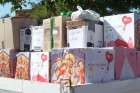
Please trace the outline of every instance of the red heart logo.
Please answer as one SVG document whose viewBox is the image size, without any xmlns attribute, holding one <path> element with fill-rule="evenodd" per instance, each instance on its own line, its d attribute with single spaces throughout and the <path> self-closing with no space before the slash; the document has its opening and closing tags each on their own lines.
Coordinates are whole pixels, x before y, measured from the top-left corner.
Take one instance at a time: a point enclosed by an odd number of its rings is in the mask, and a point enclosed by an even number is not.
<svg viewBox="0 0 140 93">
<path fill-rule="evenodd" d="M 119 46 L 128 47 L 127 41 L 126 43 L 125 41 L 121 39 L 117 39 L 114 41 L 115 45 L 115 46 Z"/>
<path fill-rule="evenodd" d="M 105 57 L 106 55 L 106 61 L 107 59 L 108 63 L 111 63 L 113 59 L 113 54 L 107 51 Z"/>
<path fill-rule="evenodd" d="M 48 58 L 48 56 L 44 54 L 42 54 L 41 57 L 41 59 L 43 62 L 47 60 Z"/>
<path fill-rule="evenodd" d="M 132 18 L 127 16 L 123 16 L 122 21 L 125 25 L 126 25 L 132 22 Z"/>
</svg>

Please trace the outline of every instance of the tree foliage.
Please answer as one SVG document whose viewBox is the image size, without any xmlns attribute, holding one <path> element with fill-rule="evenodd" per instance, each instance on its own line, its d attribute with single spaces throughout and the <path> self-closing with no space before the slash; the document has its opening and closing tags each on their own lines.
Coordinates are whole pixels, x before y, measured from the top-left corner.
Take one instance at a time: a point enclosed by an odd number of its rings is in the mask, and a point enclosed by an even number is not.
<svg viewBox="0 0 140 93">
<path fill-rule="evenodd" d="M 139 9 L 140 7 L 140 0 L 41 0 L 40 2 L 36 4 L 32 3 L 33 8 L 31 13 L 33 17 L 39 18 L 43 18 L 52 16 L 59 15 L 61 12 L 74 11 L 76 10 L 76 6 L 79 5 L 84 9 L 91 9 L 101 14 L 102 16 L 112 14 L 120 13 L 124 13 L 129 12 L 130 9 L 134 8 Z M 30 0 L 26 1 L 28 0 L 0 0 L 0 3 L 3 4 L 9 2 L 11 2 L 13 6 L 12 8 L 13 10 L 17 9 L 21 9 L 22 8 L 21 6 L 26 4 L 24 3 L 30 2 Z"/>
<path fill-rule="evenodd" d="M 79 5 L 83 8 L 86 9 L 91 9 L 101 14 L 102 16 L 107 15 L 119 13 L 123 13 L 130 12 L 128 11 L 132 8 L 140 8 L 140 0 L 42 0 L 41 2 L 37 4 L 33 4 L 33 9 L 32 13 L 34 17 L 48 17 L 56 15 L 60 15 L 59 14 L 64 11 L 66 12 L 69 11 L 74 11 L 76 10 L 76 6 Z"/>
<path fill-rule="evenodd" d="M 0 4 L 5 5 L 3 4 L 10 3 L 12 4 L 11 10 L 14 11 L 20 9 L 22 9 L 22 6 L 26 6 L 28 2 L 29 4 L 30 0 L 0 0 Z"/>
</svg>

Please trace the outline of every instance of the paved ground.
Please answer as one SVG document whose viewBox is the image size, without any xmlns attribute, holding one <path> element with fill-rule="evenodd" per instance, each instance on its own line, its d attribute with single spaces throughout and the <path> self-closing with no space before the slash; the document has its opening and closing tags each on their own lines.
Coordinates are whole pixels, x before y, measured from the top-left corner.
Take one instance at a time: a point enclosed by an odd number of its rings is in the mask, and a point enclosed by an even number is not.
<svg viewBox="0 0 140 93">
<path fill-rule="evenodd" d="M 0 90 L 0 93 L 20 93 L 18 92 L 8 91 L 4 90 Z"/>
</svg>

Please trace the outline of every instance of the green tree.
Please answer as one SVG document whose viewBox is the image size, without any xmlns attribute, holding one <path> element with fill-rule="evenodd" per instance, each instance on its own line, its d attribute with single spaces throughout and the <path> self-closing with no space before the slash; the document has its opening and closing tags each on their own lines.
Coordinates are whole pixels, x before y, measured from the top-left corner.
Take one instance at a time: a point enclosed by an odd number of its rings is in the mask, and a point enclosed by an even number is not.
<svg viewBox="0 0 140 93">
<path fill-rule="evenodd" d="M 38 18 L 42 18 L 58 15 L 62 12 L 72 11 L 76 10 L 76 6 L 79 5 L 83 8 L 86 9 L 90 9 L 94 10 L 102 15 L 102 16 L 107 15 L 119 13 L 124 13 L 129 12 L 130 9 L 135 8 L 139 10 L 140 8 L 140 0 L 41 0 L 40 2 L 36 4 L 32 3 L 31 3 L 33 7 L 32 11 L 31 13 L 33 17 Z M 20 6 L 27 6 L 25 5 L 31 1 L 29 0 L 0 0 L 0 3 L 3 4 L 9 2 L 13 3 L 11 4 L 13 5 L 12 10 L 21 9 L 23 8 Z"/>
<path fill-rule="evenodd" d="M 56 15 L 58 15 L 63 11 L 72 11 L 76 10 L 76 6 L 79 5 L 83 8 L 86 9 L 91 9 L 101 14 L 102 16 L 107 15 L 119 13 L 123 13 L 130 12 L 128 11 L 132 8 L 140 8 L 140 0 L 42 0 L 41 2 L 37 4 L 33 4 L 33 9 L 32 13 L 34 17 L 40 17 L 38 18 L 42 17 L 40 18 L 48 17 Z"/>
<path fill-rule="evenodd" d="M 22 6 L 27 6 L 27 4 L 31 1 L 29 0 L 0 0 L 0 4 L 5 5 L 3 4 L 10 3 L 12 4 L 11 10 L 13 11 L 17 10 L 22 9 Z"/>
</svg>

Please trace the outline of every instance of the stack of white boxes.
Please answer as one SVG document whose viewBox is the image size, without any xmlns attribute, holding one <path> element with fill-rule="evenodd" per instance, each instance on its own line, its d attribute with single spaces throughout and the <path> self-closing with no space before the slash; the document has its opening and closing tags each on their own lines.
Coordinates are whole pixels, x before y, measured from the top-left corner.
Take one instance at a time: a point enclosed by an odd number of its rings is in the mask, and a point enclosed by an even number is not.
<svg viewBox="0 0 140 93">
<path fill-rule="evenodd" d="M 21 55 L 25 55 L 26 57 L 27 59 L 28 57 L 28 62 L 23 59 L 21 62 L 17 61 L 17 63 L 16 78 L 17 78 L 36 81 L 45 82 L 49 82 L 50 78 L 49 80 L 49 52 L 45 51 L 46 52 L 41 52 L 44 51 L 44 37 L 45 39 L 44 32 L 45 34 L 43 26 L 32 26 L 29 28 L 25 28 L 20 30 L 20 50 L 22 51 L 26 51 L 24 52 L 20 52 L 17 56 L 17 60 L 19 58 L 19 54 Z M 18 75 L 19 69 L 19 65 L 23 65 L 23 63 L 27 64 L 29 66 L 24 69 L 29 68 L 25 71 L 21 73 L 24 73 L 20 75 Z M 26 76 L 23 75 L 25 72 L 27 73 Z M 27 76 L 28 74 L 28 78 L 26 78 Z"/>
<path fill-rule="evenodd" d="M 43 26 L 32 26 L 29 28 L 25 28 L 20 30 L 20 50 L 25 51 L 39 51 L 43 50 L 44 40 L 44 31 Z"/>
<path fill-rule="evenodd" d="M 102 17 L 102 21 L 86 21 L 82 20 L 76 21 L 67 21 L 66 26 L 67 30 L 67 34 L 61 29 L 60 33 L 58 33 L 53 37 L 54 32 L 50 33 L 50 29 L 56 24 L 52 24 L 54 20 L 53 21 L 49 19 L 47 22 L 49 22 L 49 26 L 47 26 L 45 31 L 43 26 L 32 26 L 28 28 L 24 28 L 20 30 L 20 50 L 23 51 L 18 53 L 16 59 L 17 63 L 16 66 L 16 70 L 12 70 L 12 76 L 4 72 L 3 74 L 0 70 L 0 75 L 2 76 L 6 75 L 8 77 L 13 77 L 13 73 L 15 73 L 15 78 L 29 80 L 44 82 L 60 83 L 67 84 L 78 85 L 88 83 L 100 83 L 107 82 L 115 80 L 122 80 L 131 78 L 135 78 L 140 76 L 140 60 L 139 62 L 140 52 L 136 50 L 140 47 L 140 15 L 134 13 L 122 14 Z M 10 55 L 10 50 L 3 52 L 0 49 L 0 68 L 4 62 L 11 63 L 8 59 L 11 56 L 5 57 L 5 54 Z M 61 48 L 52 49 L 51 53 L 48 52 L 53 43 L 56 45 L 53 47 L 59 47 Z M 66 28 L 62 22 L 60 28 Z M 63 48 L 66 44 L 66 40 L 68 48 Z M 10 67 L 7 67 L 7 71 L 10 72 Z M 52 34 L 51 38 L 46 36 Z M 60 22 L 63 21 L 61 16 L 60 18 Z M 57 23 L 59 26 L 59 22 Z M 47 51 L 44 49 L 48 49 Z M 46 40 L 49 39 L 49 41 Z M 67 41 L 66 39 L 67 36 Z"/>
<path fill-rule="evenodd" d="M 79 20 L 81 21 L 67 21 L 67 25 L 66 23 L 67 29 L 67 44 L 69 48 L 55 49 L 54 48 L 51 52 L 50 62 L 51 66 L 51 82 L 56 83 L 61 83 L 68 84 L 70 81 L 68 80 L 71 80 L 71 83 L 72 85 L 76 85 L 88 83 L 97 83 L 106 82 L 114 80 L 114 60 L 112 52 L 113 53 L 114 52 L 113 49 L 101 49 L 99 48 L 103 47 L 103 24 L 102 22 L 92 21 L 83 21 Z M 112 57 L 109 62 L 106 59 L 105 55 L 108 50 L 109 56 L 110 58 L 110 53 Z"/>
<path fill-rule="evenodd" d="M 104 26 L 98 22 L 84 21 L 68 21 L 67 24 L 67 43 L 69 48 L 57 49 L 53 49 L 51 53 L 51 81 L 57 83 L 59 83 L 66 79 L 71 79 L 71 81 L 72 85 L 76 85 L 86 83 L 98 83 L 115 80 L 121 80 L 138 77 L 140 75 L 138 65 L 138 53 L 135 48 L 139 48 L 140 44 L 139 33 L 140 20 L 140 16 L 138 14 L 132 13 L 128 13 L 130 14 L 121 14 L 103 17 L 102 20 L 104 24 Z M 79 70 L 75 73 L 72 71 L 76 71 L 76 66 Z M 66 84 L 67 81 L 62 82 Z M 90 47 L 92 48 L 87 48 Z M 105 47 L 107 48 L 102 48 Z"/>
</svg>

